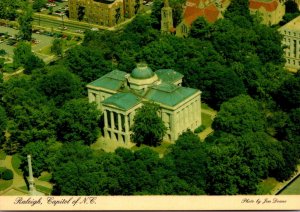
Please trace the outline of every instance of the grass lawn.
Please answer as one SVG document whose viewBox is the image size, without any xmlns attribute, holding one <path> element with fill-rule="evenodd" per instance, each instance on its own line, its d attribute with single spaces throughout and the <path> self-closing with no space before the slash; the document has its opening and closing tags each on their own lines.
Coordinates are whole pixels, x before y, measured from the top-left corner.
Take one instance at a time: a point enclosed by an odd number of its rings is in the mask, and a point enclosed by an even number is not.
<svg viewBox="0 0 300 212">
<path fill-rule="evenodd" d="M 210 110 L 214 110 L 207 105 L 207 104 L 202 102 L 201 104 L 201 108 L 203 109 Z"/>
<path fill-rule="evenodd" d="M 300 177 L 298 176 L 296 180 L 292 182 L 289 186 L 280 193 L 280 195 L 299 195 L 300 193 Z"/>
<path fill-rule="evenodd" d="M 203 113 L 201 114 L 202 116 L 202 126 L 203 124 L 206 128 L 211 126 L 212 122 L 211 115 Z"/>
<path fill-rule="evenodd" d="M 12 165 L 14 169 L 17 174 L 21 175 L 23 174 L 21 170 L 19 169 L 21 162 L 21 160 L 18 154 L 16 154 L 12 156 Z"/>
<path fill-rule="evenodd" d="M 28 191 L 28 190 L 27 186 L 21 186 L 23 187 L 19 187 L 19 189 L 26 191 Z"/>
<path fill-rule="evenodd" d="M 51 50 L 51 46 L 50 45 L 43 48 L 39 51 L 38 52 L 42 54 L 48 55 L 52 55 Z"/>
<path fill-rule="evenodd" d="M 259 184 L 257 194 L 261 195 L 266 194 L 271 194 L 272 189 L 276 187 L 275 186 L 279 183 L 275 178 L 271 177 L 268 178 L 264 180 Z"/>
<path fill-rule="evenodd" d="M 12 73 L 16 71 L 14 67 L 13 68 L 13 63 L 6 63 L 3 68 L 3 70 L 7 73 Z"/>
<path fill-rule="evenodd" d="M 4 190 L 8 188 L 12 185 L 13 181 L 14 180 L 6 180 L 0 179 L 0 191 Z"/>
<path fill-rule="evenodd" d="M 167 153 L 168 148 L 171 144 L 170 142 L 164 141 L 161 143 L 162 144 L 156 147 L 152 147 L 145 145 L 141 145 L 140 147 L 134 146 L 131 148 L 131 150 L 136 151 L 140 149 L 148 147 L 149 148 L 157 152 L 161 156 Z"/>
<path fill-rule="evenodd" d="M 51 180 L 52 176 L 52 174 L 47 172 L 43 172 L 39 178 L 37 179 L 39 180 L 49 182 Z"/>
<path fill-rule="evenodd" d="M 5 160 L 6 156 L 5 152 L 2 150 L 0 150 L 0 160 Z"/>
<path fill-rule="evenodd" d="M 36 190 L 46 194 L 51 194 L 52 190 L 52 189 L 39 185 L 36 185 Z"/>
</svg>

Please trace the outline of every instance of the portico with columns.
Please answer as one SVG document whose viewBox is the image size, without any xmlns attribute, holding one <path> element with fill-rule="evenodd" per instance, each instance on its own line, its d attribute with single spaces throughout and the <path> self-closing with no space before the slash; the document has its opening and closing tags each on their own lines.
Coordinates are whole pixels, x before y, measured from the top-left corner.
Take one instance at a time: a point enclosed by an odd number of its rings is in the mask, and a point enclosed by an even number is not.
<svg viewBox="0 0 300 212">
<path fill-rule="evenodd" d="M 123 143 L 130 143 L 131 132 L 130 129 L 134 122 L 134 117 L 138 108 L 143 107 L 143 102 L 148 101 L 154 102 L 160 106 L 159 115 L 167 128 L 164 140 L 174 142 L 182 133 L 188 129 L 193 130 L 201 125 L 201 91 L 191 88 L 181 86 L 183 75 L 171 69 L 161 69 L 154 72 L 145 64 L 139 64 L 130 74 L 116 70 L 107 74 L 95 81 L 87 85 L 89 98 L 89 102 L 96 102 L 99 109 L 103 112 L 104 120 L 104 138 Z"/>
</svg>

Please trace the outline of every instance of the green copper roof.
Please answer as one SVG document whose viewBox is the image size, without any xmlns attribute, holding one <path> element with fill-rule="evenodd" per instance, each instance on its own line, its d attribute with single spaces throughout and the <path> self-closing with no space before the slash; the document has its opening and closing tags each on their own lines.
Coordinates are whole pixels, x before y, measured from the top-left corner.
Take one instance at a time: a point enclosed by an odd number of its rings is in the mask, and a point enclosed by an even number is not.
<svg viewBox="0 0 300 212">
<path fill-rule="evenodd" d="M 139 79 L 146 79 L 151 78 L 154 74 L 152 70 L 145 64 L 141 64 L 143 63 L 139 64 L 138 64 L 136 68 L 132 71 L 131 76 L 132 78 Z"/>
<path fill-rule="evenodd" d="M 155 72 L 159 78 L 160 80 L 161 78 L 162 82 L 169 83 L 173 83 L 183 78 L 183 75 L 171 69 L 160 69 Z"/>
<path fill-rule="evenodd" d="M 100 87 L 111 90 L 118 90 L 123 84 L 125 80 L 125 75 L 128 73 L 117 70 L 113 70 L 113 71 L 92 82 L 87 85 L 89 85 L 97 87 Z"/>
<path fill-rule="evenodd" d="M 141 102 L 141 99 L 132 93 L 119 93 L 115 94 L 106 99 L 101 103 L 104 105 L 112 105 L 119 108 L 120 109 L 124 110 L 128 110 L 130 109 Z"/>
<path fill-rule="evenodd" d="M 146 99 L 163 104 L 168 106 L 172 106 L 172 107 L 178 104 L 189 97 L 196 93 L 198 90 L 191 88 L 176 86 L 171 84 L 163 83 L 162 84 L 152 87 L 148 92 L 145 97 Z"/>
</svg>

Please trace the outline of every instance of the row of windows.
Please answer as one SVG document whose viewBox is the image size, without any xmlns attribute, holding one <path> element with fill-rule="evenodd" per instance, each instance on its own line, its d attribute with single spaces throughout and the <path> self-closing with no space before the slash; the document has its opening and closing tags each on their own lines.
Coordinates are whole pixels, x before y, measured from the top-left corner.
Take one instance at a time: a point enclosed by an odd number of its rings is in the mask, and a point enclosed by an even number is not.
<svg viewBox="0 0 300 212">
<path fill-rule="evenodd" d="M 288 51 L 286 55 L 289 57 L 296 57 L 296 54 L 292 54 L 289 52 Z M 298 54 L 298 58 L 300 58 L 300 53 Z M 300 52 L 300 50 L 298 51 Z"/>
<path fill-rule="evenodd" d="M 295 32 L 288 31 L 284 30 L 284 34 L 292 36 L 298 36 L 296 35 L 300 36 L 300 32 L 299 34 Z"/>
<path fill-rule="evenodd" d="M 288 38 L 289 39 L 285 38 L 283 40 L 284 42 L 288 42 L 285 44 L 289 44 L 289 42 L 293 41 L 297 41 L 296 40 Z M 300 40 L 298 42 L 300 45 Z"/>
<path fill-rule="evenodd" d="M 296 60 L 287 59 L 287 64 L 289 64 L 296 65 Z M 299 66 L 300 66 L 300 62 L 299 60 L 297 65 Z"/>
</svg>

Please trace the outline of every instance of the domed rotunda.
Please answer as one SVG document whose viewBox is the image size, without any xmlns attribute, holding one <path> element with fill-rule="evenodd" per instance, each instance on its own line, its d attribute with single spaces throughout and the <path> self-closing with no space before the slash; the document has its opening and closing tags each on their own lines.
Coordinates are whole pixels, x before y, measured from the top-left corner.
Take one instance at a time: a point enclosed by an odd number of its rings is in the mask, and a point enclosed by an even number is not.
<svg viewBox="0 0 300 212">
<path fill-rule="evenodd" d="M 130 85 L 130 88 L 138 90 L 145 89 L 150 85 L 157 84 L 161 83 L 160 82 L 159 79 L 156 74 L 156 73 L 153 72 L 151 68 L 146 65 L 148 64 L 142 63 L 138 63 L 137 66 L 131 73 L 128 77 L 128 81 Z"/>
</svg>

